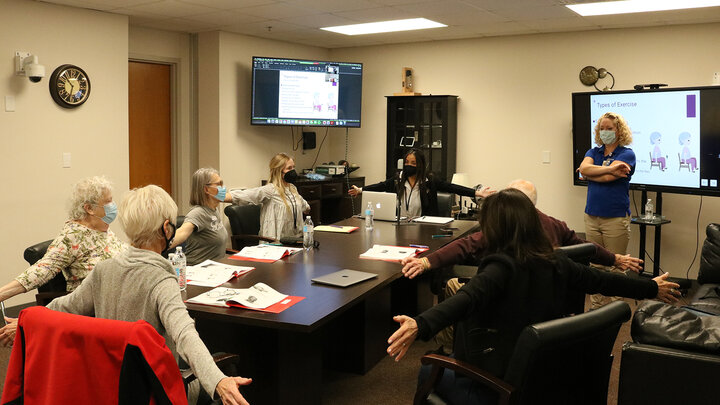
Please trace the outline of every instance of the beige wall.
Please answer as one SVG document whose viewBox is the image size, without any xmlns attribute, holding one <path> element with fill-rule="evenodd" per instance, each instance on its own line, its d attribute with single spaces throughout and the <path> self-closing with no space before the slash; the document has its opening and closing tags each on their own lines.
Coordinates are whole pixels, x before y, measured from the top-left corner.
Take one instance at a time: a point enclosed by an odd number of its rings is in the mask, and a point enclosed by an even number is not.
<svg viewBox="0 0 720 405">
<path fill-rule="evenodd" d="M 0 271 L 0 285 L 7 283 L 28 266 L 21 255 L 26 246 L 56 237 L 63 224 L 70 185 L 82 178 L 92 175 L 106 175 L 115 185 L 114 197 L 117 201 L 128 188 L 128 156 L 127 73 L 128 39 L 127 17 L 27 1 L 0 0 L 0 53 L 4 62 L 0 65 L 0 131 L 3 155 L 0 165 L 5 191 L 0 197 L 0 211 L 4 213 L 0 244 L 0 256 L 4 259 Z M 56 67 L 68 62 L 84 69 L 90 77 L 92 89 L 88 102 L 76 109 L 64 109 L 55 104 L 48 91 L 49 76 Z M 14 74 L 14 51 L 29 51 L 39 56 L 39 62 L 46 67 L 46 77 L 39 83 L 30 83 L 28 79 Z M 5 112 L 4 96 L 15 97 L 16 112 Z M 33 292 L 11 299 L 9 305 L 35 300 Z M 61 168 L 63 152 L 72 153 L 71 168 Z M 111 229 L 120 234 L 118 225 L 112 224 Z"/>
<path fill-rule="evenodd" d="M 415 68 L 415 90 L 427 94 L 452 94 L 460 96 L 458 126 L 457 172 L 468 172 L 474 181 L 500 188 L 515 178 L 526 178 L 536 183 L 539 190 L 538 208 L 565 221 L 574 229 L 582 231 L 586 188 L 572 186 L 571 135 L 571 92 L 594 90 L 579 83 L 578 72 L 586 65 L 605 67 L 616 76 L 615 89 L 630 89 L 636 83 L 667 83 L 674 87 L 710 85 L 713 72 L 720 70 L 717 40 L 720 35 L 720 24 L 697 25 L 517 36 L 340 49 L 329 52 L 332 59 L 359 61 L 364 63 L 363 105 L 363 128 L 350 131 L 350 160 L 363 166 L 358 174 L 367 176 L 369 181 L 380 181 L 384 175 L 384 158 L 386 125 L 385 96 L 401 90 L 399 70 L 405 65 Z M 673 221 L 663 228 L 661 267 L 673 275 L 683 277 L 695 254 L 695 223 L 700 197 L 665 194 L 663 213 Z M 719 220 L 720 199 L 705 197 L 700 218 L 700 245 L 704 239 L 704 230 L 707 223 Z M 637 228 L 633 226 L 630 252 L 638 253 Z M 335 137 L 332 147 L 334 156 L 344 151 L 344 143 Z M 541 164 L 542 151 L 551 151 L 551 164 Z M 697 260 L 690 274 L 696 275 Z M 638 208 L 642 203 L 638 193 L 636 199 Z M 651 252 L 652 231 L 647 249 Z"/>
</svg>

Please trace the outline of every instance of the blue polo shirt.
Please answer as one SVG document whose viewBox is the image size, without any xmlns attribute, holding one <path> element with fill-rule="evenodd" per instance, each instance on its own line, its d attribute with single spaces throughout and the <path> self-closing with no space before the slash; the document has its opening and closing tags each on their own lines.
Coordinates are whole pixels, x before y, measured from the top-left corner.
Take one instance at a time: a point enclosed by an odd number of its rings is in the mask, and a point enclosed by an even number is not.
<svg viewBox="0 0 720 405">
<path fill-rule="evenodd" d="M 588 186 L 587 199 L 585 211 L 588 215 L 603 217 L 624 217 L 630 214 L 629 203 L 629 182 L 635 168 L 636 160 L 634 152 L 629 148 L 618 146 L 609 156 L 604 156 L 605 150 L 604 144 L 603 146 L 592 148 L 585 154 L 585 157 L 591 157 L 595 165 L 602 166 L 607 166 L 617 160 L 627 163 L 631 169 L 628 177 L 608 182 L 601 182 L 589 181 Z"/>
</svg>

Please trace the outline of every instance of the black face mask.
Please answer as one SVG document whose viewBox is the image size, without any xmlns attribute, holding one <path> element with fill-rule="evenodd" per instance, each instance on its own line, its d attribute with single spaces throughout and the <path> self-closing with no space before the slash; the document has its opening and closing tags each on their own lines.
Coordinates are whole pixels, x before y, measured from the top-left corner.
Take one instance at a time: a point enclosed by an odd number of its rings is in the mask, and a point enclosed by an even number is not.
<svg viewBox="0 0 720 405">
<path fill-rule="evenodd" d="M 297 181 L 298 177 L 297 171 L 293 170 L 289 170 L 291 171 L 286 172 L 283 176 L 284 181 L 288 183 L 293 184 Z"/>
<path fill-rule="evenodd" d="M 168 225 L 172 227 L 172 234 L 170 238 L 168 239 L 165 235 L 165 233 L 164 226 L 161 226 L 160 231 L 164 239 L 165 239 L 166 243 L 165 247 L 161 253 L 162 257 L 168 257 L 169 249 L 172 242 L 174 238 L 176 231 L 176 227 L 173 223 L 169 222 Z"/>
<path fill-rule="evenodd" d="M 406 178 L 415 175 L 417 175 L 417 167 L 415 166 L 405 164 L 403 167 L 403 176 Z"/>
</svg>

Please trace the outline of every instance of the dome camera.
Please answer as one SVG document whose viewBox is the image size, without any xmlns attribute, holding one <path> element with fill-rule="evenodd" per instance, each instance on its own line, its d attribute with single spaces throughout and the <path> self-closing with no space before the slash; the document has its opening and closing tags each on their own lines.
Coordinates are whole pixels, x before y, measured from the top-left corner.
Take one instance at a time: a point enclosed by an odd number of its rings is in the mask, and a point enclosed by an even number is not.
<svg viewBox="0 0 720 405">
<path fill-rule="evenodd" d="M 35 83 L 40 82 L 43 77 L 45 77 L 45 67 L 38 63 L 38 56 L 23 52 L 16 52 L 16 75 L 26 76 L 31 82 Z"/>
</svg>

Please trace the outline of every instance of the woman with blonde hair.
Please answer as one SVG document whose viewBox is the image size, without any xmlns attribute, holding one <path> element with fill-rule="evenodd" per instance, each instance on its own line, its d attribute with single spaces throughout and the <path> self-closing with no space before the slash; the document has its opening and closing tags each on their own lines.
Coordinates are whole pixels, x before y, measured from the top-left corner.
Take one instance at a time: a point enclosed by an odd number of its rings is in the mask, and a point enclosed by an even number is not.
<svg viewBox="0 0 720 405">
<path fill-rule="evenodd" d="M 600 117 L 595 128 L 595 142 L 598 146 L 590 149 L 586 154 L 578 170 L 588 182 L 587 200 L 585 211 L 586 240 L 597 243 L 615 254 L 626 255 L 630 233 L 629 181 L 635 169 L 636 159 L 633 150 L 628 147 L 632 142 L 632 133 L 625 119 L 619 114 L 608 112 Z M 592 308 L 597 308 L 609 302 L 609 298 L 594 294 L 591 298 Z M 610 271 L 621 272 L 616 268 L 611 266 Z"/>
<path fill-rule="evenodd" d="M 302 234 L 303 220 L 303 213 L 309 212 L 310 206 L 299 194 L 294 184 L 298 177 L 293 158 L 284 153 L 279 153 L 271 159 L 269 164 L 270 172 L 270 178 L 267 185 L 251 189 L 231 191 L 225 201 L 240 205 L 244 204 L 261 205 L 260 226 L 260 235 L 278 240 L 283 237 L 294 237 Z"/>
</svg>

